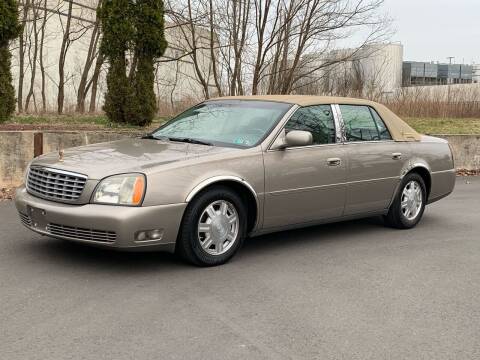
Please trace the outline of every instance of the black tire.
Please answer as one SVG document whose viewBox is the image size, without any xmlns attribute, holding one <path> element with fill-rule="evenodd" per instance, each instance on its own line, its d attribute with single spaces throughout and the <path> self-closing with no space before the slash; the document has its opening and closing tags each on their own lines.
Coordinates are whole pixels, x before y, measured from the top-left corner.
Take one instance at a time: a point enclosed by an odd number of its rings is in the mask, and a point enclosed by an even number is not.
<svg viewBox="0 0 480 360">
<path fill-rule="evenodd" d="M 409 173 L 403 178 L 398 191 L 394 200 L 390 207 L 388 214 L 384 218 L 386 224 L 392 227 L 399 229 L 409 229 L 415 227 L 421 219 L 423 215 L 427 198 L 426 197 L 427 193 L 425 183 L 423 179 L 419 174 L 415 173 Z M 422 195 L 422 203 L 420 209 L 418 213 L 414 218 L 410 219 L 403 213 L 401 205 L 403 191 L 412 181 L 417 183 L 420 187 Z"/>
<path fill-rule="evenodd" d="M 223 264 L 230 260 L 242 245 L 246 235 L 247 221 L 247 212 L 245 204 L 241 197 L 237 193 L 225 186 L 216 186 L 205 190 L 198 195 L 190 202 L 185 211 L 182 221 L 176 245 L 176 253 L 185 260 L 197 266 L 215 266 Z M 198 225 L 200 217 L 206 208 L 215 201 L 220 201 L 223 200 L 229 202 L 236 210 L 239 221 L 237 236 L 230 248 L 225 253 L 218 255 L 213 255 L 208 253 L 202 248 L 198 232 Z"/>
</svg>

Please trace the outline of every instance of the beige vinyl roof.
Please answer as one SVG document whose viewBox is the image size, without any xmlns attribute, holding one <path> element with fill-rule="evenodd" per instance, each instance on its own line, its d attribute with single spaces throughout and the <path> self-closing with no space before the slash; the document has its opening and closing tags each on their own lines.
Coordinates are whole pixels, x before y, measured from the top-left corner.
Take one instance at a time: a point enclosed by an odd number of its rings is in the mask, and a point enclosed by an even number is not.
<svg viewBox="0 0 480 360">
<path fill-rule="evenodd" d="M 297 95 L 254 95 L 252 96 L 232 96 L 216 98 L 211 100 L 247 100 L 268 101 L 288 103 L 300 106 L 308 106 L 326 104 L 361 105 L 365 105 L 373 107 L 384 121 L 395 141 L 420 141 L 421 135 L 385 106 L 381 104 L 371 101 L 362 99 L 342 97 L 317 96 Z"/>
</svg>

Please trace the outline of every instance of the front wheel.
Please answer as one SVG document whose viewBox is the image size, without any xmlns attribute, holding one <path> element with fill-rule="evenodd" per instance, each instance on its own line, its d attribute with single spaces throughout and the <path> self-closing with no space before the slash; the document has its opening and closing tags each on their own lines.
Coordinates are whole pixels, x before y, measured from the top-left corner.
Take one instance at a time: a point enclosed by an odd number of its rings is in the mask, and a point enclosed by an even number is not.
<svg viewBox="0 0 480 360">
<path fill-rule="evenodd" d="M 219 186 L 208 189 L 200 194 L 190 203 L 185 212 L 176 246 L 177 252 L 187 261 L 200 266 L 213 266 L 225 263 L 233 256 L 240 247 L 246 234 L 246 208 L 242 199 L 239 195 L 227 187 Z"/>
<path fill-rule="evenodd" d="M 426 189 L 424 181 L 422 177 L 414 172 L 406 175 L 403 179 L 399 191 L 394 200 L 385 219 L 387 224 L 393 227 L 401 229 L 405 229 L 414 228 L 420 220 L 424 212 L 426 201 Z"/>
</svg>

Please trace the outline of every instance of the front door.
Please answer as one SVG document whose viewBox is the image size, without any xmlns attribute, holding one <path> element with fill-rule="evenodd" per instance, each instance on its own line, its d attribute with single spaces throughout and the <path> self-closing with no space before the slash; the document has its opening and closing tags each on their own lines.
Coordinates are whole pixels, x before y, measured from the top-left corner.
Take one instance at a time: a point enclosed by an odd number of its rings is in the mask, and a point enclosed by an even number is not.
<svg viewBox="0 0 480 360">
<path fill-rule="evenodd" d="M 310 131 L 313 136 L 313 144 L 308 146 L 287 148 L 282 150 L 269 150 L 264 153 L 265 175 L 265 191 L 264 228 L 278 227 L 309 222 L 338 217 L 342 215 L 344 209 L 346 186 L 346 166 L 344 146 L 335 142 L 337 138 L 334 118 L 330 104 L 299 108 L 292 116 L 285 126 L 285 132 L 292 130 Z"/>
</svg>

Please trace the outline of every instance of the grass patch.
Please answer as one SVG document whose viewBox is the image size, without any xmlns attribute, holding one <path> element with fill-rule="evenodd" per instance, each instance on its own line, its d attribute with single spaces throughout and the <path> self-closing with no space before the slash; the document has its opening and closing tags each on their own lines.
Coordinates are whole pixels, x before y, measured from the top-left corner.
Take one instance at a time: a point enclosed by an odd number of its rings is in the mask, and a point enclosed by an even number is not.
<svg viewBox="0 0 480 360">
<path fill-rule="evenodd" d="M 480 119 L 474 118 L 403 118 L 407 123 L 420 133 L 427 134 L 480 134 Z"/>
<path fill-rule="evenodd" d="M 5 125 L 34 126 L 37 128 L 60 128 L 74 131 L 75 129 L 89 130 L 103 129 L 108 130 L 118 130 L 147 131 L 155 129 L 169 119 L 165 117 L 157 117 L 150 126 L 143 128 L 131 125 L 111 123 L 105 115 L 21 115 L 14 117 L 10 120 L 4 123 Z M 403 119 L 417 131 L 424 134 L 480 134 L 480 118 L 411 118 L 407 117 Z M 1 130 L 2 124 L 0 125 Z"/>
<path fill-rule="evenodd" d="M 1 129 L 3 123 L 5 126 L 34 126 L 37 128 L 65 128 L 73 130 L 78 129 L 89 129 L 136 130 L 146 130 L 155 129 L 169 119 L 162 117 L 156 118 L 149 127 L 141 127 L 125 124 L 119 124 L 110 122 L 108 118 L 104 115 L 48 115 L 20 115 L 12 117 L 9 121 L 2 123 L 0 126 Z"/>
</svg>

